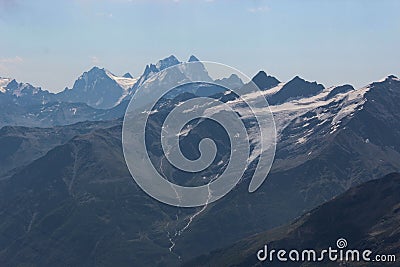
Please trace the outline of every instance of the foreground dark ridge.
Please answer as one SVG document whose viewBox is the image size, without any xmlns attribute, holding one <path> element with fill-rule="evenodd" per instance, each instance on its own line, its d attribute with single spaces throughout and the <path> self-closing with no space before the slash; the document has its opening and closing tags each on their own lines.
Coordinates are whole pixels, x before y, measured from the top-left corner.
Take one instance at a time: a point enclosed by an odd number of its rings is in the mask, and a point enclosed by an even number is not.
<svg viewBox="0 0 400 267">
<path fill-rule="evenodd" d="M 291 224 L 251 236 L 240 241 L 231 246 L 200 257 L 187 263 L 186 266 L 254 266 L 260 264 L 256 256 L 257 252 L 267 244 L 270 249 L 298 249 L 314 249 L 318 250 L 336 246 L 336 240 L 343 237 L 347 240 L 349 248 L 361 250 L 368 249 L 373 250 L 374 254 L 396 255 L 397 260 L 400 260 L 400 233 L 398 228 L 400 220 L 400 173 L 392 173 L 380 179 L 370 181 L 349 190 L 343 194 L 305 214 Z M 349 263 L 345 266 L 382 266 L 397 266 L 396 263 L 381 263 Z M 286 266 L 283 262 L 268 262 L 267 266 Z M 289 266 L 310 266 L 305 263 L 290 263 Z M 332 263 L 318 263 L 318 266 L 337 266 Z"/>
</svg>

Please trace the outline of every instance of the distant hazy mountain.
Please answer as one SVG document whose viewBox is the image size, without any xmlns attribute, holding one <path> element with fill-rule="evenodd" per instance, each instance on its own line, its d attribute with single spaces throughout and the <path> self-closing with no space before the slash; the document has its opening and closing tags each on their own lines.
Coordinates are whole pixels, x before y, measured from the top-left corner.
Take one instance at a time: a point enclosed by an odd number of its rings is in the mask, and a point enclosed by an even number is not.
<svg viewBox="0 0 400 267">
<path fill-rule="evenodd" d="M 291 249 L 296 249 L 300 251 L 304 249 L 314 249 L 318 251 L 331 247 L 336 248 L 336 241 L 340 238 L 345 238 L 347 242 L 347 249 L 372 250 L 374 254 L 396 255 L 397 260 L 400 256 L 400 233 L 398 229 L 400 218 L 400 174 L 394 173 L 382 178 L 367 182 L 346 192 L 332 200 L 316 208 L 297 219 L 290 224 L 245 238 L 229 247 L 215 251 L 189 262 L 186 266 L 261 266 L 256 256 L 258 251 L 268 244 L 268 250 Z M 376 262 L 347 262 L 345 266 L 388 266 L 396 263 L 381 263 L 381 265 Z M 282 262 L 275 261 L 264 263 L 269 266 L 287 266 Z M 310 263 L 299 263 L 291 262 L 288 266 L 311 266 Z M 316 266 L 336 266 L 331 262 L 321 262 Z"/>
<path fill-rule="evenodd" d="M 127 78 L 131 78 L 132 80 L 133 76 L 129 73 L 125 73 L 122 77 Z"/>
<path fill-rule="evenodd" d="M 55 100 L 54 94 L 47 91 L 43 90 L 39 87 L 35 87 L 28 83 L 18 83 L 15 79 L 7 78 L 0 78 L 0 104 L 13 104 L 26 106 L 31 105 L 38 105 L 47 103 Z"/>
<path fill-rule="evenodd" d="M 164 59 L 160 60 L 155 64 L 147 65 L 143 73 L 134 86 L 131 94 L 126 97 L 127 100 L 133 95 L 138 88 L 145 91 L 151 99 L 152 92 L 152 88 L 158 87 L 160 86 L 173 88 L 177 85 L 175 81 L 179 81 L 180 83 L 194 81 L 199 81 L 212 83 L 213 81 L 204 67 L 195 56 L 191 56 L 188 61 L 195 63 L 190 66 L 183 65 L 179 68 L 174 68 L 166 71 L 164 77 L 160 77 L 151 79 L 152 76 L 168 68 L 182 63 L 174 56 L 172 55 Z M 203 96 L 208 96 L 220 92 L 221 90 L 212 85 L 200 84 L 198 85 L 194 85 L 187 91 Z M 169 94 L 169 98 L 176 96 L 183 92 L 178 89 Z"/>
<path fill-rule="evenodd" d="M 125 108 L 121 109 L 120 106 L 126 107 L 128 103 L 124 103 L 124 99 L 137 79 L 122 77 L 118 77 L 105 70 L 95 67 L 88 72 L 85 72 L 75 83 L 73 89 L 66 89 L 62 92 L 56 94 L 43 90 L 39 87 L 35 87 L 27 83 L 19 83 L 13 79 L 4 78 L 0 78 L 0 103 L 3 107 L 3 111 L 0 115 L 0 127 L 5 126 L 26 126 L 30 127 L 34 126 L 45 127 L 70 124 L 88 120 L 99 120 L 119 118 L 123 116 Z"/>
<path fill-rule="evenodd" d="M 136 88 L 140 86 L 150 77 L 156 73 L 157 73 L 167 68 L 182 63 L 174 56 L 172 55 L 168 57 L 160 60 L 155 64 L 150 64 L 146 66 L 144 71 L 143 73 L 138 80 L 139 81 L 135 84 L 135 88 Z"/>
<path fill-rule="evenodd" d="M 121 103 L 130 99 L 139 86 L 143 86 L 143 90 L 150 86 L 157 86 L 150 82 L 144 86 L 143 85 L 151 76 L 165 69 L 181 63 L 175 56 L 172 55 L 164 59 L 160 60 L 156 63 L 147 65 L 142 75 L 138 78 L 133 78 L 131 74 L 127 73 L 122 76 L 118 76 L 103 68 L 95 67 L 84 73 L 75 81 L 72 88 L 66 88 L 57 95 L 33 86 L 28 83 L 19 83 L 15 80 L 10 78 L 0 78 L 0 104 L 8 107 L 6 112 L 0 115 L 0 127 L 6 125 L 40 126 L 63 125 L 89 120 L 102 120 L 102 114 L 107 110 L 126 105 Z M 169 72 L 163 81 L 158 80 L 154 82 L 167 83 L 176 79 L 187 80 L 201 80 L 213 82 L 200 62 L 197 68 L 182 68 Z M 222 91 L 214 86 L 200 85 L 192 87 L 192 91 L 202 95 L 209 95 Z M 225 81 L 238 86 L 242 83 L 238 77 L 231 77 Z M 188 62 L 199 62 L 195 56 L 191 56 Z M 124 109 L 118 109 L 122 112 L 118 116 L 123 117 Z M 54 114 L 47 114 L 50 109 Z M 181 93 L 176 91 L 173 96 Z M 55 114 L 62 114 L 61 117 Z M 48 115 L 48 119 L 43 118 Z"/>
<path fill-rule="evenodd" d="M 244 85 L 242 80 L 235 74 L 232 74 L 230 77 L 226 78 L 218 79 L 215 81 L 216 83 L 225 87 L 229 89 L 231 88 L 236 89 L 234 88 L 239 88 Z"/>
<path fill-rule="evenodd" d="M 137 79 L 116 76 L 106 70 L 95 67 L 90 70 L 82 74 L 75 82 L 71 89 L 66 89 L 58 94 L 57 95 L 57 99 L 61 102 L 70 102 L 74 103 L 81 102 L 95 108 L 108 109 L 118 105 L 129 93 L 133 85 L 136 83 Z"/>
</svg>

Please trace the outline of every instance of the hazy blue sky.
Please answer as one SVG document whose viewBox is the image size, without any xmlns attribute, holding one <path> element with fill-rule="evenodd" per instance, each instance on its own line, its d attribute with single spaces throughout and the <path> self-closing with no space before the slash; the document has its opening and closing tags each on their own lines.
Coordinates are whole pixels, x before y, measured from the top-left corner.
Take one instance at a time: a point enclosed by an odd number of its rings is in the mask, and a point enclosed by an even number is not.
<svg viewBox="0 0 400 267">
<path fill-rule="evenodd" d="M 104 67 L 119 75 L 128 71 L 135 76 L 140 75 L 147 64 L 172 54 L 185 61 L 192 54 L 203 60 L 215 61 L 231 65 L 251 76 L 261 69 L 285 82 L 297 74 L 308 80 L 317 80 L 326 86 L 345 83 L 361 86 L 390 74 L 400 75 L 400 1 L 316 1 L 210 0 L 64 0 L 34 0 L 30 1 L 16 0 L 0 0 L 0 77 L 13 77 L 53 91 L 60 91 L 66 86 L 71 87 L 76 78 L 94 65 Z"/>
</svg>

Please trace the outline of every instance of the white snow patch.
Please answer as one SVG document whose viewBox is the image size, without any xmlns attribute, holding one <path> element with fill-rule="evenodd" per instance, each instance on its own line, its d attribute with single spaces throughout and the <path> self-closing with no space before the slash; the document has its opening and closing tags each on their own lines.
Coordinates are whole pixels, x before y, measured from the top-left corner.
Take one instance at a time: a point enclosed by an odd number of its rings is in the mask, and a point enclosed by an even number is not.
<svg viewBox="0 0 400 267">
<path fill-rule="evenodd" d="M 107 76 L 114 80 L 124 91 L 120 98 L 117 101 L 115 105 L 115 106 L 119 104 L 129 95 L 130 91 L 130 90 L 135 84 L 138 80 L 138 78 L 129 78 L 117 76 L 111 73 L 111 72 L 107 70 L 105 71 L 107 75 Z"/>
<path fill-rule="evenodd" d="M 133 85 L 137 82 L 138 78 L 129 78 L 117 76 L 108 71 L 106 71 L 106 74 L 112 79 L 118 83 L 124 90 L 128 90 L 133 87 Z"/>
<path fill-rule="evenodd" d="M 365 93 L 369 91 L 371 87 L 367 86 L 358 90 L 352 91 L 347 94 L 346 93 L 346 98 L 344 103 L 342 107 L 338 113 L 333 119 L 332 121 L 332 125 L 338 124 L 343 118 L 348 116 L 354 114 L 355 111 L 360 110 L 362 109 L 363 105 L 366 101 L 364 97 Z"/>
<path fill-rule="evenodd" d="M 6 92 L 6 88 L 5 87 L 10 83 L 12 79 L 10 78 L 1 78 L 0 76 L 0 91 L 1 93 L 5 93 Z"/>
<path fill-rule="evenodd" d="M 298 144 L 302 144 L 306 142 L 307 140 L 307 138 L 306 137 L 302 137 L 298 139 L 297 142 Z"/>
</svg>

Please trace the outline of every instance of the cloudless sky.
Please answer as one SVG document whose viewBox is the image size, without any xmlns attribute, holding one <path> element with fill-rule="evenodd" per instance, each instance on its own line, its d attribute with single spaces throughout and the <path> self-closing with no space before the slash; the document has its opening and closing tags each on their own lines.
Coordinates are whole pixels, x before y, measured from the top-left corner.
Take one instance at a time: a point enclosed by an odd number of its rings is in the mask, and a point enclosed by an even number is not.
<svg viewBox="0 0 400 267">
<path fill-rule="evenodd" d="M 74 80 L 83 72 L 95 65 L 105 68 L 118 75 L 129 72 L 134 76 L 140 76 L 146 65 L 173 54 L 185 62 L 192 53 L 202 60 L 220 62 L 235 67 L 249 76 L 253 76 L 262 69 L 284 82 L 297 75 L 311 81 L 315 80 L 327 86 L 348 83 L 360 87 L 391 74 L 400 76 L 400 1 L 393 0 L 371 1 L 332 1 L 324 0 L 286 1 L 248 0 L 51 0 L 0 0 L 0 77 L 12 77 L 55 92 L 72 86 Z"/>
</svg>

